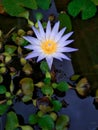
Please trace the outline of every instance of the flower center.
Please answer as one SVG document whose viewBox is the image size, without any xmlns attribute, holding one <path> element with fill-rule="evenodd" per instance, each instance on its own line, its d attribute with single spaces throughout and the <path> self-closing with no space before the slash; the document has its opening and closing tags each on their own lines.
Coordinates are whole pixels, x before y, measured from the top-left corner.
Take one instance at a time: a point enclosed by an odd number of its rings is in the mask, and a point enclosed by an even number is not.
<svg viewBox="0 0 98 130">
<path fill-rule="evenodd" d="M 56 52 L 57 48 L 57 46 L 56 42 L 55 42 L 51 40 L 47 40 L 43 42 L 42 41 L 41 47 L 45 54 L 54 54 L 52 53 Z"/>
</svg>

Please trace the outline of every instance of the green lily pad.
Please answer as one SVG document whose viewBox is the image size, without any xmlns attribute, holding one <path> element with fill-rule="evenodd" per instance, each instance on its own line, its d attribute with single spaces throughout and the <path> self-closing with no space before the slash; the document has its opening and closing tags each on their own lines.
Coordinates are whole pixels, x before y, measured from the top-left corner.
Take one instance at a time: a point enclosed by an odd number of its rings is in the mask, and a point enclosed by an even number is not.
<svg viewBox="0 0 98 130">
<path fill-rule="evenodd" d="M 81 3 L 80 0 L 72 0 L 68 5 L 68 13 L 74 17 L 76 17 L 81 11 L 82 19 L 84 20 L 88 19 L 92 17 L 96 14 L 97 10 L 96 5 L 90 0 L 81 0 Z"/>
<path fill-rule="evenodd" d="M 72 29 L 72 25 L 71 20 L 69 15 L 66 14 L 68 13 L 60 13 L 58 17 L 58 19 L 60 22 L 60 27 L 62 28 L 66 27 L 67 28 L 67 32 L 71 31 Z"/>
<path fill-rule="evenodd" d="M 42 0 L 36 0 L 38 7 L 42 9 L 47 10 L 49 8 L 51 1 L 52 0 L 44 0 L 46 1 Z"/>
<path fill-rule="evenodd" d="M 37 9 L 37 5 L 35 0 L 8 0 L 10 1 L 7 0 L 3 0 L 3 3 L 2 1 L 5 11 L 12 16 L 18 16 L 22 13 L 26 11 L 25 7 L 28 8 L 33 9 Z"/>
</svg>

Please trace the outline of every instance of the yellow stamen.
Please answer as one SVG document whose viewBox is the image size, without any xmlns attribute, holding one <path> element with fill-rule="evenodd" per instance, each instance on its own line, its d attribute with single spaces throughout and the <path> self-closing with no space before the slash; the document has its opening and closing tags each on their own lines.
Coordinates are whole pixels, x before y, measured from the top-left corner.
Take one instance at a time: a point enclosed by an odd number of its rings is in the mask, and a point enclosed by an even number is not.
<svg viewBox="0 0 98 130">
<path fill-rule="evenodd" d="M 56 41 L 55 43 L 53 40 L 45 40 L 47 41 L 43 41 L 41 45 L 41 47 L 45 54 L 53 54 L 55 51 L 56 53 L 57 47 Z"/>
</svg>

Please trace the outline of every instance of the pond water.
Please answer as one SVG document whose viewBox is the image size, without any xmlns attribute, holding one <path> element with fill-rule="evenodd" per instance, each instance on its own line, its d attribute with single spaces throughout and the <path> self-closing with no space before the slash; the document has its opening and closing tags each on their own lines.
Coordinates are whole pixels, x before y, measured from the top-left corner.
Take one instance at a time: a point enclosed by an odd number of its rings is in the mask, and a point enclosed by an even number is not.
<svg viewBox="0 0 98 130">
<path fill-rule="evenodd" d="M 79 18 L 73 19 L 73 23 L 72 21 L 74 33 L 73 38 L 75 41 L 73 45 L 74 47 L 79 49 L 79 51 L 72 54 L 71 59 L 72 57 L 72 61 L 71 62 L 67 61 L 59 62 L 55 61 L 55 67 L 57 68 L 58 72 L 57 77 L 58 81 L 63 81 L 65 80 L 69 82 L 69 83 L 73 83 L 68 79 L 74 74 L 79 74 L 85 76 L 86 76 L 90 83 L 92 88 L 97 89 L 98 87 L 98 37 L 98 14 L 97 16 L 89 20 L 83 21 Z M 62 100 L 62 98 L 68 103 L 68 106 L 60 111 L 61 113 L 66 114 L 70 117 L 70 125 L 69 130 L 98 130 L 98 111 L 93 103 L 94 103 L 94 98 L 93 96 L 89 96 L 83 99 L 80 98 L 74 90 L 70 89 L 71 90 L 67 91 L 66 95 L 67 96 L 58 99 Z M 24 113 L 27 114 L 27 115 L 28 117 L 33 108 L 31 107 L 30 111 L 27 113 L 26 112 L 29 106 L 27 107 L 25 106 L 25 110 L 19 109 L 19 114 L 22 113 L 24 117 L 25 117 Z M 5 115 L 2 117 L 0 117 L 0 130 L 4 130 L 4 127 Z M 0 28 L 5 30 L 6 32 L 6 28 L 3 25 L 3 18 L 6 16 L 0 16 L 1 23 Z M 20 108 L 24 107 L 24 104 L 19 103 L 21 104 L 15 104 L 14 110 L 18 108 L 18 105 L 20 106 Z M 9 31 L 10 26 L 15 26 L 8 20 L 9 25 L 10 25 L 8 29 Z M 53 7 L 55 10 L 54 5 L 52 8 L 52 12 L 53 12 Z M 27 123 L 27 118 L 25 118 L 25 123 L 26 121 Z M 49 12 L 50 14 L 51 12 L 51 11 Z"/>
</svg>

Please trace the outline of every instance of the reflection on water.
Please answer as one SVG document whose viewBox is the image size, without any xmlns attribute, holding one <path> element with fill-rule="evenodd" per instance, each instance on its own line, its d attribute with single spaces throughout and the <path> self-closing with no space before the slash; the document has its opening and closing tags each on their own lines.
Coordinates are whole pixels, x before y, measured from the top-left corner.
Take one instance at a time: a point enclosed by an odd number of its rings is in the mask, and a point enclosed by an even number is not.
<svg viewBox="0 0 98 130">
<path fill-rule="evenodd" d="M 93 104 L 93 97 L 88 97 L 84 99 L 80 99 L 77 95 L 74 90 L 70 90 L 66 93 L 65 100 L 69 105 L 68 104 L 67 108 L 62 109 L 61 111 L 64 115 L 65 114 L 69 115 L 71 121 L 70 122 L 70 126 L 69 130 L 98 130 L 98 110 L 96 110 Z"/>
</svg>

